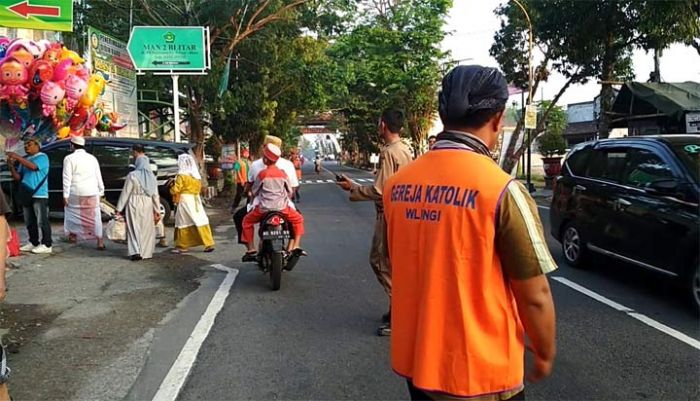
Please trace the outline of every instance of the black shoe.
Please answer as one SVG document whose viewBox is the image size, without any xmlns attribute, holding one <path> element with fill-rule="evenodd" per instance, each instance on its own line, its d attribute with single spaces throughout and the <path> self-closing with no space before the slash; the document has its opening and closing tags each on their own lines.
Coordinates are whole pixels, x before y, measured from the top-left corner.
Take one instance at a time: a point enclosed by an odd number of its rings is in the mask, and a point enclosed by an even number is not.
<svg viewBox="0 0 700 401">
<path fill-rule="evenodd" d="M 130 259 L 132 260 L 130 261 L 138 261 L 142 260 L 142 258 L 139 254 L 135 254 L 133 255 L 132 255 Z"/>
<path fill-rule="evenodd" d="M 391 336 L 391 326 L 390 324 L 387 324 L 380 326 L 377 331 L 377 335 L 380 336 Z"/>
<path fill-rule="evenodd" d="M 387 324 L 390 323 L 391 319 L 391 313 L 390 311 L 382 315 L 382 322 Z"/>
<path fill-rule="evenodd" d="M 246 252 L 242 258 L 243 263 L 244 262 L 256 262 L 257 260 L 257 252 L 255 251 L 251 252 Z"/>
<path fill-rule="evenodd" d="M 294 248 L 290 253 L 291 256 L 298 256 L 296 257 L 308 256 L 308 253 L 302 249 L 300 248 Z"/>
</svg>

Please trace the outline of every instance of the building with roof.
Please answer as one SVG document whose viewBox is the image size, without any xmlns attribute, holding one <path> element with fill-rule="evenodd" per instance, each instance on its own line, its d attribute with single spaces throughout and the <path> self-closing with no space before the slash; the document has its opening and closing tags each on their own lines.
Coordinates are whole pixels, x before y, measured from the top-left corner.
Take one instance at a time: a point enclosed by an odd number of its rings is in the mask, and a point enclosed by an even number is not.
<svg viewBox="0 0 700 401">
<path fill-rule="evenodd" d="M 694 82 L 670 83 L 653 83 L 629 82 L 624 84 L 615 100 L 610 114 L 612 118 L 611 128 L 627 128 L 630 136 L 641 135 L 656 135 L 686 133 L 693 133 L 700 134 L 700 83 Z"/>
</svg>

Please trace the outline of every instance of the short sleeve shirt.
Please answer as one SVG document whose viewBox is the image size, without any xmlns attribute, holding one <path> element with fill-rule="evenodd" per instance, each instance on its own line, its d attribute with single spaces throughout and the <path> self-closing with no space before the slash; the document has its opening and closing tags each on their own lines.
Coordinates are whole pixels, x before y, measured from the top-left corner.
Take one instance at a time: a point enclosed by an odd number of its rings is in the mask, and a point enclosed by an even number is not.
<svg viewBox="0 0 700 401">
<path fill-rule="evenodd" d="M 44 180 L 44 178 L 49 174 L 49 157 L 45 154 L 40 152 L 34 155 L 26 157 L 27 160 L 35 164 L 38 169 L 34 171 L 20 165 L 18 172 L 22 178 L 21 182 L 31 189 L 37 188 L 38 185 L 43 181 L 40 188 L 39 187 L 33 196 L 33 198 L 49 198 L 48 179 Z"/>
<path fill-rule="evenodd" d="M 289 179 L 289 182 L 292 188 L 295 188 L 299 186 L 299 182 L 296 173 L 296 171 L 292 162 L 283 158 L 279 158 L 275 165 L 280 169 L 286 173 Z M 250 166 L 248 173 L 248 179 L 250 183 L 254 182 L 256 178 L 266 167 L 262 159 L 258 159 L 253 162 Z"/>
</svg>

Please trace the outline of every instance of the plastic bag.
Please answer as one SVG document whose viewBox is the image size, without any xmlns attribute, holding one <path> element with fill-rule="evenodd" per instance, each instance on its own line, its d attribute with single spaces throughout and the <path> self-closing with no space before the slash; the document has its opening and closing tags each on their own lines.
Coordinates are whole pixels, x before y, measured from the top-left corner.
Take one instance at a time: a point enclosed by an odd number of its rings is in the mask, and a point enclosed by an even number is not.
<svg viewBox="0 0 700 401">
<path fill-rule="evenodd" d="M 125 220 L 121 217 L 114 217 L 107 222 L 105 230 L 106 235 L 109 240 L 116 242 L 125 242 L 127 238 L 126 229 L 126 225 Z"/>
<path fill-rule="evenodd" d="M 11 257 L 20 256 L 20 242 L 18 234 L 16 229 L 12 228 L 9 231 L 7 247 L 7 256 Z"/>
</svg>

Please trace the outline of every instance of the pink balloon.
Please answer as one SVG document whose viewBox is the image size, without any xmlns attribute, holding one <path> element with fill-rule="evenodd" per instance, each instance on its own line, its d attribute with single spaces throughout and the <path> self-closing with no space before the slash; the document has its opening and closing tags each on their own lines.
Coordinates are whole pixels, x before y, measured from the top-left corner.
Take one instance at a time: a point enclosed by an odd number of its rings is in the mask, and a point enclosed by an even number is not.
<svg viewBox="0 0 700 401">
<path fill-rule="evenodd" d="M 73 60 L 67 59 L 60 62 L 56 66 L 54 70 L 53 81 L 56 82 L 63 82 L 68 77 L 71 67 L 73 67 Z"/>
</svg>

